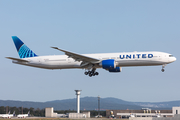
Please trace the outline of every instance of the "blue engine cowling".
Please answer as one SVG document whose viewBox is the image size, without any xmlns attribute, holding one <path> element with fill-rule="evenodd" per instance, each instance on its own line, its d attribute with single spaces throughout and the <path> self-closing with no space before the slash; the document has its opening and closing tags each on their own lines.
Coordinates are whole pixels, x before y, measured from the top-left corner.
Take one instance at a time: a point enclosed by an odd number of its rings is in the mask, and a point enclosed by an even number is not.
<svg viewBox="0 0 180 120">
<path fill-rule="evenodd" d="M 109 69 L 107 70 L 114 69 L 116 68 L 116 64 L 114 59 L 109 59 L 107 60 L 103 60 L 101 63 L 103 69 Z"/>
<path fill-rule="evenodd" d="M 119 67 L 117 67 L 113 69 L 109 69 L 109 72 L 121 72 L 121 68 Z"/>
<path fill-rule="evenodd" d="M 116 67 L 116 63 L 114 59 L 109 59 L 107 60 L 103 60 L 100 65 L 103 67 L 101 68 L 108 70 L 110 72 L 121 72 L 121 68 L 120 67 Z"/>
</svg>

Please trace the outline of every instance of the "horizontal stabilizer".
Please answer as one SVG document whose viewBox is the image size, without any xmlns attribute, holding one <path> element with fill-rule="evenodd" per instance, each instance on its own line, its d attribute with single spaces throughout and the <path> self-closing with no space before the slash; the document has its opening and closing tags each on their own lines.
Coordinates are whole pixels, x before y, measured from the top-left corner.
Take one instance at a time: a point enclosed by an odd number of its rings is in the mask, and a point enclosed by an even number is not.
<svg viewBox="0 0 180 120">
<path fill-rule="evenodd" d="M 9 57 L 5 57 L 8 59 L 15 60 L 21 62 L 29 62 L 29 61 L 17 58 Z"/>
</svg>

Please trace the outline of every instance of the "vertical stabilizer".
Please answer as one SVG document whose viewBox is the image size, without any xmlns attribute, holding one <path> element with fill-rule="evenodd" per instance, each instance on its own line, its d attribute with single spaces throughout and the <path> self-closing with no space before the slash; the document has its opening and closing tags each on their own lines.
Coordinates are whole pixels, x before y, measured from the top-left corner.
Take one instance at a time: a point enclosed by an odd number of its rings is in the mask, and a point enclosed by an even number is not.
<svg viewBox="0 0 180 120">
<path fill-rule="evenodd" d="M 13 113 L 13 116 L 15 116 L 15 110 Z"/>
<path fill-rule="evenodd" d="M 28 117 L 30 117 L 30 111 L 28 111 Z"/>
<path fill-rule="evenodd" d="M 21 58 L 25 58 L 38 56 L 30 49 L 16 36 L 12 36 L 12 38 L 16 47 L 18 53 L 20 57 Z"/>
</svg>

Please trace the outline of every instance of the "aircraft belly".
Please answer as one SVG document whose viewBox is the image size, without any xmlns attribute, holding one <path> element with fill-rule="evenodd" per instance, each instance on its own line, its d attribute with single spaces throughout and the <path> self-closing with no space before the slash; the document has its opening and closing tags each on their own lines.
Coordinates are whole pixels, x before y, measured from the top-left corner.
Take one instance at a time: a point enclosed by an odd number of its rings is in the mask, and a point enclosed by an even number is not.
<svg viewBox="0 0 180 120">
<path fill-rule="evenodd" d="M 54 63 L 30 63 L 18 62 L 14 62 L 14 63 L 23 65 L 28 66 L 40 68 L 47 69 L 64 69 L 77 68 L 81 68 L 79 63 L 75 63 L 61 64 L 57 63 L 57 64 L 53 62 Z"/>
<path fill-rule="evenodd" d="M 47 69 L 64 69 L 77 68 L 81 68 L 80 65 L 80 64 L 75 63 L 77 64 L 73 63 L 67 63 L 61 64 L 63 63 L 59 64 L 60 63 L 56 64 L 50 64 L 40 65 L 42 66 L 46 66 Z"/>
</svg>

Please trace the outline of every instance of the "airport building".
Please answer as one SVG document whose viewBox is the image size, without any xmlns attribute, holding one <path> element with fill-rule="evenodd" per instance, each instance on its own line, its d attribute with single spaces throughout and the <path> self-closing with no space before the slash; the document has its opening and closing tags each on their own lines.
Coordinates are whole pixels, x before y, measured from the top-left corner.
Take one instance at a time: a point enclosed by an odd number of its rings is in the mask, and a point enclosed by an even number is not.
<svg viewBox="0 0 180 120">
<path fill-rule="evenodd" d="M 57 118 L 55 117 L 60 117 L 64 116 L 64 114 L 60 114 L 54 113 L 54 108 L 52 107 L 48 107 L 50 108 L 45 108 L 45 117 L 52 118 L 52 117 Z"/>
<path fill-rule="evenodd" d="M 90 118 L 90 112 L 85 112 L 81 113 L 68 113 L 67 116 L 69 118 Z"/>
<path fill-rule="evenodd" d="M 110 117 L 123 118 L 131 118 L 140 120 L 140 118 L 144 118 L 144 120 L 145 120 L 145 117 L 149 119 L 152 118 L 173 118 L 175 116 L 177 117 L 178 114 L 180 114 L 180 107 L 173 107 L 172 110 L 152 110 L 147 108 L 140 110 L 106 110 L 106 117 Z"/>
<path fill-rule="evenodd" d="M 53 107 L 49 107 L 51 108 L 45 108 L 45 117 L 52 118 L 90 118 L 90 112 L 77 113 L 73 113 L 61 114 L 54 113 L 54 111 Z"/>
</svg>

